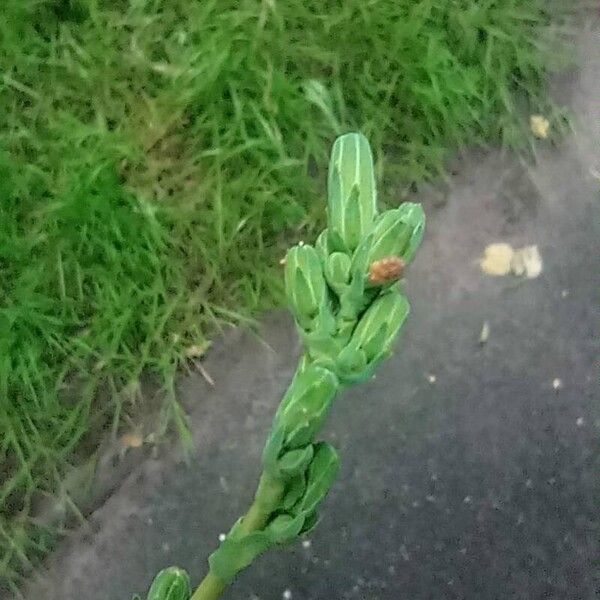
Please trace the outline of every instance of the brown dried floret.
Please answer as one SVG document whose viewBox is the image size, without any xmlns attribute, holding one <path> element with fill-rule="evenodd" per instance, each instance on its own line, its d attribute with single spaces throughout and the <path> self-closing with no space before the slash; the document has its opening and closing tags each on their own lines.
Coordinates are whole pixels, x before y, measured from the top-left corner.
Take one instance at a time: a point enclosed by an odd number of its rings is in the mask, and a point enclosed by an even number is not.
<svg viewBox="0 0 600 600">
<path fill-rule="evenodd" d="M 372 263 L 369 270 L 369 282 L 374 285 L 384 285 L 391 282 L 396 281 L 402 278 L 406 264 L 402 258 L 394 256 L 390 256 L 379 260 Z"/>
</svg>

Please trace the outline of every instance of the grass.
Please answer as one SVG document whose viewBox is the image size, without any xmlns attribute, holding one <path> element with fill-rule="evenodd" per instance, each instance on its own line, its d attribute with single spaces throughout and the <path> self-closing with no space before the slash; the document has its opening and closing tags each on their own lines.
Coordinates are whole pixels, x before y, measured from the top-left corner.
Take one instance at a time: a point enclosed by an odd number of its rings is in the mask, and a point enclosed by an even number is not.
<svg viewBox="0 0 600 600">
<path fill-rule="evenodd" d="M 120 433 L 140 402 L 139 375 L 149 373 L 160 382 L 163 411 L 157 427 L 186 433 L 185 415 L 174 396 L 174 377 L 190 346 L 206 347 L 218 323 L 242 321 L 282 299 L 278 259 L 288 244 L 311 233 L 323 220 L 323 171 L 333 137 L 350 129 L 361 129 L 373 142 L 385 198 L 392 204 L 402 199 L 397 190 L 442 174 L 448 152 L 469 145 L 496 143 L 518 148 L 527 144 L 526 126 L 529 110 L 555 116 L 547 97 L 547 73 L 559 66 L 561 30 L 545 0 L 105 0 L 4 0 L 0 25 L 0 565 L 0 579 L 12 590 L 48 549 L 62 522 L 44 525 L 36 517 L 36 508 L 45 497 L 62 499 L 66 516 L 78 510 L 62 484 L 67 469 L 93 454 L 99 431 Z"/>
</svg>

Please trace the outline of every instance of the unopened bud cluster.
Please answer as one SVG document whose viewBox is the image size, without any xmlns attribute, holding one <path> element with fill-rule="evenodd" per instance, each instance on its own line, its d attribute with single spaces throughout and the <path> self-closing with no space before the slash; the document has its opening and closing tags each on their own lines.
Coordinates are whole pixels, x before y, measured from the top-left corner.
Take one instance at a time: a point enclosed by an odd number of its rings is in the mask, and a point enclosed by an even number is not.
<svg viewBox="0 0 600 600">
<path fill-rule="evenodd" d="M 318 507 L 328 492 L 339 469 L 339 458 L 332 445 L 314 441 L 340 388 L 368 379 L 391 352 L 397 335 L 409 312 L 409 303 L 399 288 L 399 281 L 421 242 L 425 219 L 420 205 L 407 203 L 378 215 L 373 162 L 370 147 L 364 135 L 351 133 L 337 139 L 332 150 L 328 180 L 327 228 L 318 238 L 314 247 L 301 243 L 289 250 L 284 261 L 286 296 L 303 341 L 304 353 L 294 378 L 278 409 L 263 455 L 263 473 L 251 511 L 236 523 L 209 559 L 211 577 L 222 586 L 226 585 L 259 554 L 273 546 L 288 543 L 312 529 L 318 521 Z M 172 569 L 160 573 L 147 600 L 190 600 L 189 580 L 183 571 Z"/>
</svg>

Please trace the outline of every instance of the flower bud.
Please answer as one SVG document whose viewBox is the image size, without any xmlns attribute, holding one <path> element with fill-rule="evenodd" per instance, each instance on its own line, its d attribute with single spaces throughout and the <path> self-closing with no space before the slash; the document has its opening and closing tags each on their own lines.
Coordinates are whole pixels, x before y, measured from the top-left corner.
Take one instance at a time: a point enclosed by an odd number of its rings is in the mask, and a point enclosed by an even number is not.
<svg viewBox="0 0 600 600">
<path fill-rule="evenodd" d="M 359 347 L 364 353 L 369 364 L 380 360 L 390 353 L 392 347 L 397 334 L 408 315 L 410 307 L 406 298 L 394 290 L 377 298 L 361 318 L 356 327 L 351 339 L 351 345 Z"/>
<path fill-rule="evenodd" d="M 365 136 L 359 133 L 349 133 L 338 138 L 334 144 L 329 165 L 328 188 L 328 236 L 331 249 L 351 253 L 370 229 L 377 211 L 376 204 L 376 192 L 371 149 Z"/>
<path fill-rule="evenodd" d="M 315 249 L 322 263 L 325 264 L 330 253 L 328 239 L 328 230 L 326 229 L 319 234 L 315 243 Z"/>
<path fill-rule="evenodd" d="M 350 276 L 351 259 L 347 254 L 340 252 L 334 252 L 329 256 L 325 265 L 325 276 L 328 284 L 339 296 L 347 286 L 349 282 Z"/>
<path fill-rule="evenodd" d="M 282 455 L 277 462 L 277 466 L 279 473 L 283 478 L 290 479 L 304 472 L 306 468 L 310 463 L 314 454 L 313 446 L 309 443 L 306 447 L 288 451 Z"/>
<path fill-rule="evenodd" d="M 321 442 L 315 446 L 315 454 L 308 468 L 306 490 L 302 498 L 292 512 L 309 515 L 315 511 L 315 510 L 328 493 L 332 484 L 338 473 L 340 465 L 339 456 L 333 447 L 327 443 Z"/>
<path fill-rule="evenodd" d="M 302 447 L 311 442 L 327 415 L 339 384 L 337 377 L 330 370 L 314 365 L 310 365 L 297 375 L 284 398 L 275 418 L 275 429 L 281 429 L 284 433 L 284 447 L 290 450 Z"/>
<path fill-rule="evenodd" d="M 147 596 L 147 600 L 188 600 L 191 596 L 192 592 L 189 577 L 185 570 L 175 567 L 170 567 L 164 569 L 158 573 L 154 579 Z"/>
<path fill-rule="evenodd" d="M 364 351 L 354 343 L 350 342 L 339 354 L 336 364 L 336 371 L 340 380 L 344 383 L 352 383 L 357 382 L 363 379 L 367 368 L 367 359 Z"/>
<path fill-rule="evenodd" d="M 398 208 L 387 211 L 377 218 L 373 227 L 373 242 L 370 249 L 368 262 L 371 264 L 382 259 L 390 257 L 399 257 L 407 263 L 411 260 L 422 239 L 425 220 L 424 212 L 420 204 L 404 203 Z"/>
<path fill-rule="evenodd" d="M 303 328 L 307 328 L 312 320 L 327 303 L 327 290 L 321 263 L 314 247 L 306 245 L 291 247 L 286 256 L 285 271 L 285 286 L 288 302 L 298 322 Z"/>
</svg>

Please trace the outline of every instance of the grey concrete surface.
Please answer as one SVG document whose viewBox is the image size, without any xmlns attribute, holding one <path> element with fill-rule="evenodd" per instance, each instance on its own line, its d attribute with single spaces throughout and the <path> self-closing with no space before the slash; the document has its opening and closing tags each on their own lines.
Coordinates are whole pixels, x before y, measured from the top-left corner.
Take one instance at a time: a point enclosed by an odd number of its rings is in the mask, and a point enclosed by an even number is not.
<svg viewBox="0 0 600 600">
<path fill-rule="evenodd" d="M 371 382 L 349 392 L 337 403 L 325 435 L 341 449 L 342 473 L 324 507 L 322 522 L 307 544 L 262 557 L 229 591 L 226 598 L 276 600 L 288 589 L 293 600 L 488 599 L 592 600 L 600 593 L 599 459 L 600 399 L 598 380 L 599 181 L 592 173 L 600 168 L 600 35 L 596 31 L 583 36 L 581 69 L 559 81 L 559 90 L 576 115 L 577 134 L 554 149 L 540 142 L 536 164 L 529 165 L 495 151 L 462 158 L 444 205 L 434 208 L 425 194 L 429 220 L 426 242 L 408 276 L 407 290 L 414 309 L 398 351 Z M 213 349 L 204 365 L 216 381 L 214 390 L 199 376 L 183 379 L 179 390 L 190 407 L 197 449 L 189 466 L 175 453 L 145 461 L 91 517 L 89 524 L 64 541 L 24 592 L 30 600 L 129 600 L 133 592 L 143 592 L 158 569 L 171 564 L 183 566 L 197 582 L 205 571 L 206 556 L 250 500 L 258 473 L 261 449 L 270 418 L 290 378 L 300 347 L 286 313 L 274 313 L 265 319 L 262 341 L 248 332 L 232 330 Z M 481 273 L 477 259 L 491 241 L 539 245 L 545 268 L 539 279 L 492 278 Z M 489 340 L 482 346 L 478 338 L 485 320 L 490 326 Z"/>
</svg>

